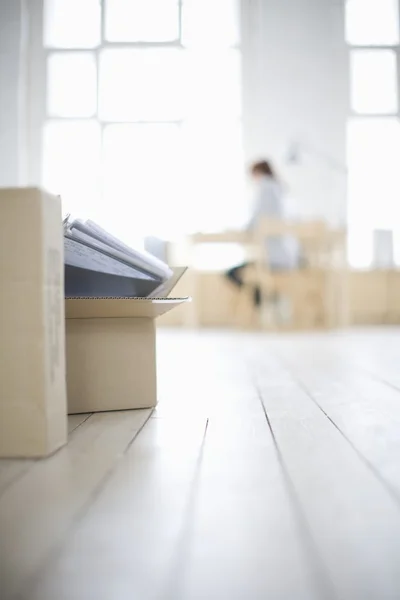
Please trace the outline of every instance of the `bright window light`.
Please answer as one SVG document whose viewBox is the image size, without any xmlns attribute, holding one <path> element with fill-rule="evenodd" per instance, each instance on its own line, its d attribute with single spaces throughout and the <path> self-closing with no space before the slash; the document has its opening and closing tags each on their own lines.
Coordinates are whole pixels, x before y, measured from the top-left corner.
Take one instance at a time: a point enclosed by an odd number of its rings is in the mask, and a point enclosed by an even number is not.
<svg viewBox="0 0 400 600">
<path fill-rule="evenodd" d="M 373 258 L 373 232 L 370 227 L 356 226 L 349 225 L 348 244 L 347 242 L 348 261 L 352 268 L 364 270 L 372 268 Z"/>
<path fill-rule="evenodd" d="M 180 126 L 172 124 L 121 124 L 106 126 L 104 134 L 103 159 L 104 199 L 107 206 L 112 207 L 109 217 L 114 224 L 114 232 L 119 227 L 119 234 L 125 239 L 130 233 L 134 234 L 146 232 L 155 235 L 172 231 L 184 217 L 185 206 L 181 207 L 181 197 L 180 182 L 183 174 L 182 170 Z"/>
<path fill-rule="evenodd" d="M 397 77 L 397 61 L 395 52 L 391 50 L 353 50 L 350 55 L 351 63 L 351 102 L 353 110 L 360 114 L 385 114 L 396 113 L 398 108 Z"/>
<path fill-rule="evenodd" d="M 166 42 L 179 40 L 179 3 L 175 0 L 106 0 L 105 8 L 106 28 L 106 37 L 107 41 L 144 42 Z"/>
<path fill-rule="evenodd" d="M 99 168 L 100 146 L 100 127 L 95 121 L 74 121 L 50 121 L 46 124 L 44 134 L 44 163 L 43 182 L 45 187 L 54 194 L 61 195 L 64 213 L 69 212 L 76 215 L 95 217 L 99 211 Z"/>
<path fill-rule="evenodd" d="M 186 175 L 185 181 L 187 198 L 189 198 L 192 205 L 190 227 L 191 231 L 214 231 L 232 229 L 243 224 L 246 217 L 244 183 L 244 160 L 241 135 L 241 123 L 228 121 L 207 121 L 203 122 L 189 121 L 184 124 L 182 129 L 184 153 L 183 158 L 183 171 Z"/>
<path fill-rule="evenodd" d="M 100 93 L 99 97 L 101 118 L 110 121 L 172 121 L 181 119 L 183 115 L 184 58 L 182 50 L 167 48 L 160 49 L 148 48 L 146 49 L 109 49 L 102 51 L 100 59 Z"/>
<path fill-rule="evenodd" d="M 50 54 L 48 61 L 47 110 L 49 115 L 63 117 L 95 117 L 97 106 L 97 73 L 96 62 L 94 54 L 87 52 L 62 52 Z"/>
<path fill-rule="evenodd" d="M 44 44 L 46 47 L 59 48 L 96 48 L 100 43 L 101 21 L 101 12 L 99 0 L 44 0 Z"/>
<path fill-rule="evenodd" d="M 350 233 L 350 260 L 354 266 L 369 266 L 372 255 L 372 232 L 376 229 L 399 229 L 400 217 L 400 179 L 398 175 L 398 166 L 400 162 L 400 121 L 396 118 L 352 119 L 348 127 L 348 163 L 349 167 L 348 184 L 348 213 Z"/>
<path fill-rule="evenodd" d="M 212 119 L 221 118 L 225 120 L 229 118 L 236 119 L 241 115 L 241 63 L 239 50 L 226 50 L 224 51 L 185 51 L 187 70 L 185 91 L 186 97 L 185 116 L 189 118 Z"/>
<path fill-rule="evenodd" d="M 240 18 L 239 14 L 240 10 L 240 0 L 183 0 L 182 11 L 182 41 L 183 45 L 191 48 L 227 48 L 238 45 L 240 41 Z"/>
<path fill-rule="evenodd" d="M 346 39 L 349 44 L 359 46 L 393 46 L 399 44 L 400 40 L 399 31 L 399 13 L 398 0 L 347 0 L 346 5 Z"/>
<path fill-rule="evenodd" d="M 43 182 L 48 189 L 62 195 L 64 211 L 93 218 L 126 242 L 136 244 L 140 237 L 147 235 L 169 238 L 194 231 L 228 229 L 242 226 L 247 215 L 244 185 L 244 163 L 241 126 L 241 55 L 239 49 L 239 0 L 52 0 L 45 0 L 44 45 L 52 49 L 47 58 L 47 120 L 44 130 Z M 103 15 L 105 40 L 100 40 Z"/>
</svg>

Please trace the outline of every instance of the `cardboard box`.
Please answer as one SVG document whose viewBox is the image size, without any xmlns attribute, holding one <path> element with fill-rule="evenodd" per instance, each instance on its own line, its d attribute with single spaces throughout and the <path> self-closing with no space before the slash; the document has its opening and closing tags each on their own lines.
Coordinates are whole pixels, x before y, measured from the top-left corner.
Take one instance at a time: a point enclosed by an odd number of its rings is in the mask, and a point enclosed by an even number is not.
<svg viewBox="0 0 400 600">
<path fill-rule="evenodd" d="M 145 408 L 150 408 L 157 405 L 156 365 L 156 318 L 185 302 L 188 298 L 165 298 L 87 298 L 66 300 L 67 385 L 69 413 L 78 413 Z M 168 293 L 184 270 L 180 269 L 176 271 Z"/>
<path fill-rule="evenodd" d="M 42 457 L 50 454 L 67 442 L 65 362 L 63 235 L 61 221 L 61 205 L 59 199 L 35 188 L 0 189 L 0 457 Z"/>
</svg>

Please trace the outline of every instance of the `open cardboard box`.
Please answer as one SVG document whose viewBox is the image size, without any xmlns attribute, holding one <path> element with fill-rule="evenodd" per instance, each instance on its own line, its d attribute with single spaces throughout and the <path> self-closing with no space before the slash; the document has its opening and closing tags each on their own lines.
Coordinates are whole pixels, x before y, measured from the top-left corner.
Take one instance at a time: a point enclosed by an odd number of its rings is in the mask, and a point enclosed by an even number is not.
<svg viewBox="0 0 400 600">
<path fill-rule="evenodd" d="M 72 298 L 65 301 L 66 320 L 67 380 L 68 414 L 155 407 L 157 403 L 156 359 L 156 318 L 191 299 L 188 298 L 171 298 L 170 294 L 186 268 L 175 268 L 173 276 L 163 289 L 163 297 L 153 298 Z"/>
</svg>

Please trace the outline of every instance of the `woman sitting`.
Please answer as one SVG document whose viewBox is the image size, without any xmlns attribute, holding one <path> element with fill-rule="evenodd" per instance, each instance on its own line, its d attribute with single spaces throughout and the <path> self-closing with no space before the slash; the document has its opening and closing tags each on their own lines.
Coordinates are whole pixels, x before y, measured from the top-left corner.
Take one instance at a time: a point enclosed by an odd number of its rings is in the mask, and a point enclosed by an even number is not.
<svg viewBox="0 0 400 600">
<path fill-rule="evenodd" d="M 284 201 L 285 197 L 283 188 L 276 176 L 270 162 L 264 160 L 253 164 L 250 170 L 251 176 L 255 185 L 255 195 L 251 218 L 247 226 L 247 230 L 252 231 L 257 227 L 261 219 L 270 218 L 276 220 L 281 220 L 285 218 Z M 295 240 L 279 237 L 266 240 L 266 251 L 268 258 L 268 265 L 271 270 L 279 271 L 297 267 L 299 263 L 299 251 Z M 230 269 L 226 274 L 227 278 L 234 284 L 240 287 L 243 285 L 243 270 L 251 264 L 247 262 Z M 257 285 L 253 290 L 253 298 L 255 306 L 261 306 L 261 291 Z"/>
</svg>

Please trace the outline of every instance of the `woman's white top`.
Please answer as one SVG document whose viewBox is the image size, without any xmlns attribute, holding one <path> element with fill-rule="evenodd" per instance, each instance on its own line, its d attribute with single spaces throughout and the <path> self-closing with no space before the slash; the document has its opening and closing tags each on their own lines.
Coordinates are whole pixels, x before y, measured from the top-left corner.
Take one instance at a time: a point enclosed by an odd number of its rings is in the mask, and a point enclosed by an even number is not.
<svg viewBox="0 0 400 600">
<path fill-rule="evenodd" d="M 272 219 L 285 219 L 285 195 L 282 186 L 274 179 L 268 176 L 264 176 L 258 182 L 257 190 L 254 201 L 251 218 L 248 224 L 248 230 L 254 230 L 261 219 L 268 217 Z M 274 238 L 270 238 L 266 241 L 268 261 L 270 268 L 276 270 L 296 268 L 299 263 L 299 246 L 297 240 L 290 237 L 280 237 Z"/>
</svg>

